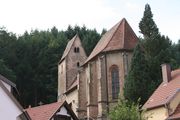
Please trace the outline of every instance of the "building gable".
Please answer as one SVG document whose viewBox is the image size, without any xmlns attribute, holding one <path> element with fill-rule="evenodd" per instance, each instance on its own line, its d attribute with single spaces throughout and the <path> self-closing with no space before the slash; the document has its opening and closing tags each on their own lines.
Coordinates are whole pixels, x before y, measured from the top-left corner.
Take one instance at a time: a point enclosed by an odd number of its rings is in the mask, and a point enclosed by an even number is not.
<svg viewBox="0 0 180 120">
<path fill-rule="evenodd" d="M 102 36 L 102 37 L 95 47 L 90 55 L 85 62 L 85 64 L 97 55 L 102 52 L 105 52 L 117 50 L 133 50 L 135 47 L 138 41 L 138 39 L 136 35 L 124 17 L 121 21 L 114 26 Z"/>
</svg>

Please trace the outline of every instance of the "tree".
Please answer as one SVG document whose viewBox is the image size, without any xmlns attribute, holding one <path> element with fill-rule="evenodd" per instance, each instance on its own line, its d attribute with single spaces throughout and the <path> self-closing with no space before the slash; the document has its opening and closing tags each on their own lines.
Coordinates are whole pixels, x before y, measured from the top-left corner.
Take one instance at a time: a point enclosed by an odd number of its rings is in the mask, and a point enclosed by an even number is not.
<svg viewBox="0 0 180 120">
<path fill-rule="evenodd" d="M 153 19 L 153 15 L 149 4 L 146 4 L 145 7 L 144 15 L 139 24 L 140 31 L 143 35 L 143 37 L 144 37 L 142 41 L 144 49 L 146 59 L 147 59 L 148 66 L 149 70 L 150 78 L 155 83 L 153 88 L 155 89 L 161 82 L 162 80 L 161 74 L 161 70 L 160 65 L 164 63 L 170 63 L 171 59 L 171 53 L 170 49 L 171 45 L 171 42 L 168 37 L 163 36 L 160 34 L 156 24 L 155 23 Z"/>
<path fill-rule="evenodd" d="M 142 49 L 142 45 L 139 43 L 138 43 L 133 53 L 133 57 L 132 58 L 130 70 L 127 77 L 126 77 L 125 81 L 124 94 L 125 98 L 132 102 L 137 102 L 140 97 L 140 104 L 142 104 L 142 105 L 146 102 L 149 97 L 150 93 L 149 90 L 153 88 L 152 87 L 151 85 L 154 83 L 150 83 L 153 81 L 150 81 L 149 72 L 147 61 L 145 57 L 144 51 Z"/>
<path fill-rule="evenodd" d="M 120 99 L 118 102 L 117 106 L 116 106 L 110 111 L 109 116 L 111 120 L 145 120 L 145 118 L 143 116 L 143 112 L 140 112 L 140 111 L 139 107 L 140 108 L 139 104 L 132 103 L 126 100 Z"/>
<path fill-rule="evenodd" d="M 144 15 L 139 24 L 139 27 L 141 31 L 140 31 L 146 39 L 146 37 L 149 37 L 154 34 L 158 34 L 159 32 L 159 31 L 156 24 L 155 23 L 153 19 L 153 15 L 151 11 L 150 5 L 148 4 L 146 4 L 145 7 Z"/>
<path fill-rule="evenodd" d="M 11 80 L 15 80 L 16 78 L 16 77 L 13 71 L 6 66 L 4 60 L 0 59 L 0 74 Z"/>
</svg>

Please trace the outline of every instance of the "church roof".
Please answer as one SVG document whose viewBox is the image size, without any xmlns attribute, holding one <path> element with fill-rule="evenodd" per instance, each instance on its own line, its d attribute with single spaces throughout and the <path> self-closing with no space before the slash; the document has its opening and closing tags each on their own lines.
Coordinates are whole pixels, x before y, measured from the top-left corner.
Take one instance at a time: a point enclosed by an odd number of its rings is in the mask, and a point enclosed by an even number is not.
<svg viewBox="0 0 180 120">
<path fill-rule="evenodd" d="M 68 43 L 64 52 L 60 61 L 59 62 L 59 63 L 62 62 L 62 61 L 68 54 L 70 50 L 73 45 L 74 41 L 80 37 L 76 34 Z"/>
<path fill-rule="evenodd" d="M 103 35 L 99 42 L 98 42 L 96 46 L 93 50 L 89 57 L 87 59 L 85 63 L 85 64 L 97 55 L 102 52 L 112 51 L 117 50 L 131 50 L 135 47 L 138 40 L 137 36 L 136 35 L 124 17 L 120 22 L 119 22 Z"/>
</svg>

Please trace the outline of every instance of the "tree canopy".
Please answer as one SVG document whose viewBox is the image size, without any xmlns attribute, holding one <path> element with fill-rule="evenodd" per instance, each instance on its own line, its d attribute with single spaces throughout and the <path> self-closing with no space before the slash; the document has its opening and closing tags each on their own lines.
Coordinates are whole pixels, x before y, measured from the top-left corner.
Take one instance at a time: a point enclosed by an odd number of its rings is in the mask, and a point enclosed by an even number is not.
<svg viewBox="0 0 180 120">
<path fill-rule="evenodd" d="M 25 108 L 29 105 L 36 106 L 40 102 L 45 103 L 49 103 L 53 102 L 57 100 L 57 91 L 58 63 L 68 42 L 76 34 L 78 33 L 87 54 L 91 54 L 90 53 L 102 35 L 95 30 L 87 29 L 85 26 L 81 27 L 77 26 L 73 27 L 69 26 L 66 31 L 59 31 L 55 26 L 51 29 L 46 31 L 32 30 L 30 33 L 26 32 L 18 37 L 14 34 L 9 32 L 4 28 L 0 28 L 0 73 L 14 82 L 15 82 L 19 91 L 20 95 L 19 101 Z"/>
</svg>

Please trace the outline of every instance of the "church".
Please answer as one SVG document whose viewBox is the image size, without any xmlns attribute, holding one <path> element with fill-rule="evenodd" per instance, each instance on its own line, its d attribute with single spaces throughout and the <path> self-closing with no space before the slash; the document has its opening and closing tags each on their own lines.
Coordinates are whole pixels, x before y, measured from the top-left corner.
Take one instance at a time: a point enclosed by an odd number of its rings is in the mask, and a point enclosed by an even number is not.
<svg viewBox="0 0 180 120">
<path fill-rule="evenodd" d="M 87 56 L 81 42 L 80 38 L 76 35 L 69 41 L 63 54 L 63 55 L 58 64 L 58 101 L 66 100 L 79 119 L 84 119 L 107 120 L 107 114 L 111 109 L 111 108 L 117 104 L 119 96 L 123 96 L 123 90 L 125 77 L 127 74 L 130 67 L 131 59 L 133 54 L 133 50 L 138 42 L 138 38 L 125 18 L 123 19 L 106 32 L 99 41 L 89 56 Z"/>
</svg>

